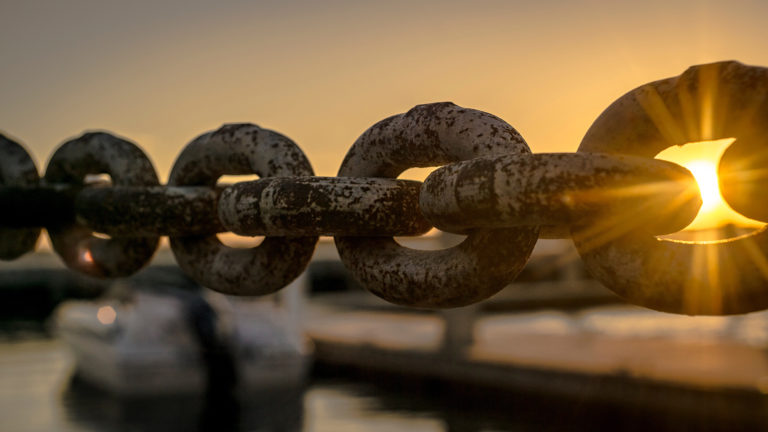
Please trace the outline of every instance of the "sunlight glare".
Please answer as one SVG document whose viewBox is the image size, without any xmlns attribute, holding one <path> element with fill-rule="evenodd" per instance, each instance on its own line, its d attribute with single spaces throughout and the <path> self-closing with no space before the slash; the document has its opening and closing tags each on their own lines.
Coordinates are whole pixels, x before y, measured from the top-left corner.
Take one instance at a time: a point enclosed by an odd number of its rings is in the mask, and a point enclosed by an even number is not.
<svg viewBox="0 0 768 432">
<path fill-rule="evenodd" d="M 703 160 L 697 160 L 684 165 L 693 175 L 699 187 L 702 200 L 702 204 L 700 212 L 706 212 L 710 211 L 722 201 L 720 194 L 716 167 L 712 162 Z"/>
<path fill-rule="evenodd" d="M 696 218 L 685 230 L 709 230 L 731 224 L 741 227 L 761 227 L 764 223 L 747 218 L 730 208 L 720 194 L 717 172 L 718 163 L 725 149 L 733 143 L 733 138 L 719 140 L 695 142 L 669 148 L 658 154 L 656 158 L 665 160 L 679 164 L 687 168 L 694 175 L 702 195 L 702 205 Z"/>
</svg>

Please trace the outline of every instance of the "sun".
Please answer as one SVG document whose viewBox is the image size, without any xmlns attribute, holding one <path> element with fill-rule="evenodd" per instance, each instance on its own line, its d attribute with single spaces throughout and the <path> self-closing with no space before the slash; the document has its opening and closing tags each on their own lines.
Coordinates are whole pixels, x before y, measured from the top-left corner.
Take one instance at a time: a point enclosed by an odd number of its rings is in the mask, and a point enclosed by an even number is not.
<svg viewBox="0 0 768 432">
<path fill-rule="evenodd" d="M 716 165 L 710 161 L 704 160 L 694 160 L 684 165 L 693 175 L 698 185 L 702 200 L 702 205 L 699 212 L 708 212 L 714 209 L 723 201 L 720 193 Z"/>
<path fill-rule="evenodd" d="M 702 205 L 697 216 L 685 230 L 710 230 L 732 224 L 741 227 L 762 227 L 764 223 L 747 218 L 730 208 L 721 195 L 718 182 L 717 167 L 724 150 L 733 143 L 734 139 L 725 139 L 721 140 L 696 142 L 670 148 L 663 151 L 655 157 L 679 164 L 690 170 L 696 180 L 700 190 L 702 201 Z"/>
</svg>

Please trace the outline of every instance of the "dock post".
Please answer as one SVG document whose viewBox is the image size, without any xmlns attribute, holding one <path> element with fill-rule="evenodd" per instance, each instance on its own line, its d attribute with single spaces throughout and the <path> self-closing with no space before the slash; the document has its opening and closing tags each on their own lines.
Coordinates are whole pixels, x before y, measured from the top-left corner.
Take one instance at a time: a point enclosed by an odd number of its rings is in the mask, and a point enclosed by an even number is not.
<svg viewBox="0 0 768 432">
<path fill-rule="evenodd" d="M 474 342 L 474 325 L 479 308 L 478 304 L 474 304 L 469 306 L 442 311 L 442 315 L 444 320 L 445 325 L 442 343 L 441 350 L 448 358 L 455 359 L 463 359 Z"/>
<path fill-rule="evenodd" d="M 309 291 L 309 279 L 306 271 L 279 292 L 279 302 L 280 306 L 288 315 L 290 324 L 294 327 L 297 332 L 303 332 L 304 328 L 306 307 L 305 301 Z"/>
<path fill-rule="evenodd" d="M 444 329 L 441 350 L 449 359 L 457 360 L 465 358 L 468 350 L 474 342 L 474 324 L 480 308 L 476 302 L 475 304 L 463 307 L 443 310 L 441 313 L 444 323 Z M 445 248 L 454 246 L 464 240 L 465 236 L 444 232 L 440 232 L 436 239 L 439 246 Z"/>
</svg>

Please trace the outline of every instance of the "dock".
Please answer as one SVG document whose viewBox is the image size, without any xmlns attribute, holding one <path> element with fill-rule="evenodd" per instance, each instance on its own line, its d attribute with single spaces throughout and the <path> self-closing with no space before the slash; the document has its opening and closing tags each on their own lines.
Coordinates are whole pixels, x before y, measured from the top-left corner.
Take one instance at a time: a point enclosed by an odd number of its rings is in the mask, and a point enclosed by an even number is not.
<svg viewBox="0 0 768 432">
<path fill-rule="evenodd" d="M 768 425 L 768 352 L 766 346 L 768 315 L 761 313 L 738 317 L 692 317 L 664 314 L 624 305 L 597 307 L 571 313 L 548 310 L 503 314 L 484 314 L 476 318 L 470 340 L 462 351 L 445 346 L 446 317 L 439 314 L 386 311 L 335 310 L 312 307 L 306 325 L 307 333 L 316 344 L 316 362 L 372 373 L 395 374 L 405 379 L 436 380 L 461 386 L 530 392 L 534 394 L 674 411 L 697 415 L 718 413 L 740 419 L 748 418 Z"/>
</svg>

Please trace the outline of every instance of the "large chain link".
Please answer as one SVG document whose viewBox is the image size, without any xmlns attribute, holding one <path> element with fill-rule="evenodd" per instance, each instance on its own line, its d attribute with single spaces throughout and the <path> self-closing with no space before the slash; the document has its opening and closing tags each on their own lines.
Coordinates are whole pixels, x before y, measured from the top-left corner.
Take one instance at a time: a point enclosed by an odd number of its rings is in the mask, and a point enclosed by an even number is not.
<svg viewBox="0 0 768 432">
<path fill-rule="evenodd" d="M 374 124 L 353 144 L 336 177 L 316 177 L 304 153 L 290 138 L 251 124 L 230 124 L 194 139 L 179 155 L 166 186 L 160 186 L 151 162 L 135 144 L 105 133 L 89 133 L 63 144 L 52 157 L 42 181 L 32 160 L 20 144 L 0 135 L 0 197 L 4 210 L 0 223 L 0 259 L 13 259 L 33 249 L 42 226 L 47 228 L 55 250 L 70 268 L 97 277 L 125 277 L 147 264 L 155 250 L 159 236 L 168 235 L 179 266 L 203 285 L 229 294 L 258 295 L 276 292 L 301 274 L 311 258 L 319 235 L 334 236 L 341 260 L 365 288 L 392 303 L 421 307 L 456 307 L 486 299 L 514 280 L 540 237 L 572 238 L 591 275 L 630 302 L 657 310 L 691 314 L 733 314 L 768 308 L 768 232 L 765 228 L 745 237 L 708 244 L 663 240 L 655 235 L 678 231 L 694 220 L 701 201 L 694 178 L 687 169 L 652 157 L 668 146 L 727 137 L 739 138 L 721 167 L 726 200 L 765 221 L 768 207 L 756 203 L 754 183 L 768 176 L 741 175 L 744 164 L 752 171 L 762 167 L 743 160 L 760 150 L 768 128 L 768 69 L 726 62 L 693 67 L 680 76 L 643 85 L 617 100 L 592 124 L 577 153 L 532 154 L 518 131 L 494 115 L 445 103 L 422 105 Z M 413 250 L 399 245 L 392 236 L 421 235 L 433 227 L 468 236 L 460 245 L 440 251 Z M 265 240 L 253 249 L 237 249 L 224 246 L 215 235 L 227 231 L 246 236 L 265 235 Z M 396 179 L 406 168 L 443 165 L 422 183 Z M 261 179 L 224 186 L 216 184 L 219 176 L 256 173 Z M 112 185 L 89 185 L 84 180 L 87 174 L 109 173 Z M 93 237 L 93 231 L 108 234 L 110 239 Z M 41 200 L 52 208 L 42 212 Z"/>
<path fill-rule="evenodd" d="M 663 311 L 692 314 L 726 314 L 743 313 L 768 308 L 768 232 L 765 227 L 753 233 L 728 241 L 713 243 L 682 242 L 656 238 L 644 231 L 624 230 L 606 238 L 597 237 L 590 226 L 584 226 L 574 232 L 574 242 L 591 274 L 612 290 L 633 303 Z M 768 69 L 746 66 L 736 62 L 724 62 L 692 67 L 679 76 L 650 83 L 634 89 L 616 101 L 604 111 L 587 132 L 579 148 L 578 152 L 624 154 L 651 157 L 669 147 L 697 141 L 736 138 L 735 146 L 763 144 L 768 134 Z M 727 187 L 724 196 L 729 203 L 743 201 L 735 199 L 740 194 Z M 751 196 L 755 201 L 749 206 L 754 208 L 765 202 L 764 197 Z M 741 157 L 742 163 L 750 159 Z"/>
<path fill-rule="evenodd" d="M 538 238 L 538 226 L 473 230 L 461 244 L 448 249 L 437 251 L 420 251 L 400 246 L 392 237 L 358 237 L 336 236 L 335 241 L 341 259 L 354 276 L 370 291 L 390 302 L 423 307 L 447 307 L 468 305 L 491 296 L 513 280 L 522 269 Z M 494 155 L 530 153 L 527 144 L 514 128 L 499 118 L 483 112 L 459 107 L 450 102 L 417 106 L 406 113 L 385 119 L 371 127 L 355 142 L 342 163 L 338 176 L 373 177 L 395 177 L 408 168 L 431 166 Z"/>
</svg>

